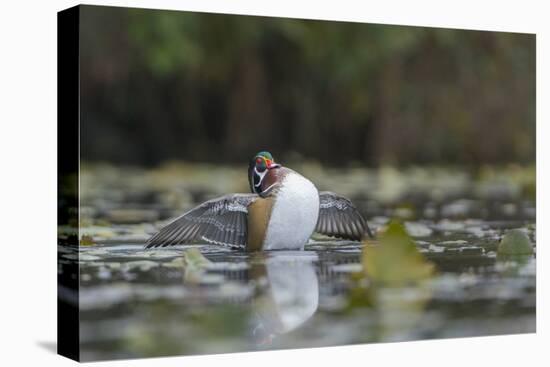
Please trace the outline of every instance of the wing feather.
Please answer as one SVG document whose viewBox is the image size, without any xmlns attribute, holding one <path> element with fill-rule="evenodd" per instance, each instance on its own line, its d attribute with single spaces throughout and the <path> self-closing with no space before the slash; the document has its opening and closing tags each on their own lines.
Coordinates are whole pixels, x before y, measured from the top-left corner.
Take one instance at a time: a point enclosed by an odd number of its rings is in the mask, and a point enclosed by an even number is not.
<svg viewBox="0 0 550 367">
<path fill-rule="evenodd" d="M 316 228 L 316 232 L 330 236 L 339 238 L 360 241 L 363 237 L 366 232 L 369 237 L 373 237 L 369 227 L 366 221 L 349 199 L 338 195 L 332 192 L 320 192 L 320 209 L 318 222 Z"/>
<path fill-rule="evenodd" d="M 248 206 L 259 197 L 255 194 L 230 194 L 206 202 L 185 213 L 168 224 L 147 241 L 146 248 L 170 246 L 188 243 L 199 240 L 203 240 L 233 247 L 245 247 L 247 236 L 247 224 Z"/>
</svg>

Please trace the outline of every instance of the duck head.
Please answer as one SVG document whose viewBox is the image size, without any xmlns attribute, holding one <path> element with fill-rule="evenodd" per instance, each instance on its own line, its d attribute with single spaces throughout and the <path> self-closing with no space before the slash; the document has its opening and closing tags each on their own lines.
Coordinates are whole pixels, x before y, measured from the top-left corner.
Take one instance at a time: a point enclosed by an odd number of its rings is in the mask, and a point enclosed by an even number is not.
<svg viewBox="0 0 550 367">
<path fill-rule="evenodd" d="M 261 195 L 263 191 L 262 185 L 263 179 L 267 176 L 269 171 L 273 169 L 281 167 L 281 166 L 275 162 L 270 152 L 263 151 L 256 154 L 251 160 L 249 164 L 248 172 L 248 176 L 251 192 L 256 193 Z"/>
</svg>

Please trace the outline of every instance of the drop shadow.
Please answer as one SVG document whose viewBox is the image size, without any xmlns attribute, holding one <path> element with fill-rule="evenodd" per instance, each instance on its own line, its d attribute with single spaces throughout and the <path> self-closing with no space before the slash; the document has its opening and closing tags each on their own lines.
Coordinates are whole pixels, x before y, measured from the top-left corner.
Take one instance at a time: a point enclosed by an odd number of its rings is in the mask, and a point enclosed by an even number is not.
<svg viewBox="0 0 550 367">
<path fill-rule="evenodd" d="M 57 345 L 56 341 L 37 341 L 36 344 L 46 350 L 52 353 L 57 354 Z"/>
</svg>

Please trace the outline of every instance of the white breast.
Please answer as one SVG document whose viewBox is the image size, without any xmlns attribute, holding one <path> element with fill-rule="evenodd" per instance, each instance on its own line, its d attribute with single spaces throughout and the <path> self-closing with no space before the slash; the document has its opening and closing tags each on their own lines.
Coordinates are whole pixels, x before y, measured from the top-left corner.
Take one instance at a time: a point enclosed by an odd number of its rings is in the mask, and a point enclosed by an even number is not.
<svg viewBox="0 0 550 367">
<path fill-rule="evenodd" d="M 267 250 L 282 249 L 303 249 L 314 230 L 318 219 L 319 211 L 319 196 L 318 191 L 311 181 L 293 171 L 284 178 L 279 191 L 275 200 L 266 235 L 263 248 Z"/>
</svg>

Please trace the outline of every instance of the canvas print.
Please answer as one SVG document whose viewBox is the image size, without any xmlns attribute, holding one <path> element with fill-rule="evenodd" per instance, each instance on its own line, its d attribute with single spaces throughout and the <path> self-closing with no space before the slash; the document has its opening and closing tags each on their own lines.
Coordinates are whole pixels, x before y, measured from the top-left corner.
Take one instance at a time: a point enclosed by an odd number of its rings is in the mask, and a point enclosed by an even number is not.
<svg viewBox="0 0 550 367">
<path fill-rule="evenodd" d="M 222 353 L 526 333 L 536 332 L 535 34 L 529 34 L 113 7 L 79 6 L 58 13 L 59 206 L 58 211 L 58 353 L 82 361 Z"/>
</svg>

